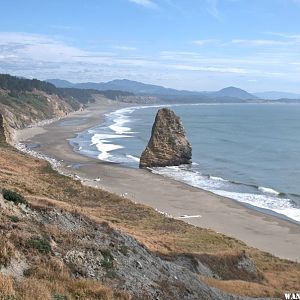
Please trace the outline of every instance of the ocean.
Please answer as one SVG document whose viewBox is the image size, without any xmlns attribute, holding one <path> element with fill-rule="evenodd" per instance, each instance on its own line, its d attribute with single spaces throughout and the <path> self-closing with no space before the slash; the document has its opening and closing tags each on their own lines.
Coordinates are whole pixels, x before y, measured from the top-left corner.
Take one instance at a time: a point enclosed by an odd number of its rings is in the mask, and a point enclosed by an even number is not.
<svg viewBox="0 0 300 300">
<path fill-rule="evenodd" d="M 300 223 L 300 105 L 296 104 L 186 104 L 169 106 L 182 120 L 193 149 L 193 164 L 176 167 L 156 168 L 152 169 L 153 173 L 159 174 L 240 202 L 255 209 L 295 221 Z M 155 116 L 159 106 L 141 106 L 126 108 L 107 114 L 105 122 L 95 127 L 80 133 L 70 142 L 74 149 L 82 154 L 134 168 L 138 168 L 139 158 L 149 139 Z"/>
</svg>

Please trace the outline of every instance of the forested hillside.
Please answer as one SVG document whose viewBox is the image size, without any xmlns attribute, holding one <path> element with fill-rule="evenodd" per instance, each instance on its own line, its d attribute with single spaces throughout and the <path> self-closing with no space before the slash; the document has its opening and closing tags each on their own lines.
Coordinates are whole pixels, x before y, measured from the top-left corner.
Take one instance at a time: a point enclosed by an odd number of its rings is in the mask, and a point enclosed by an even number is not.
<svg viewBox="0 0 300 300">
<path fill-rule="evenodd" d="M 96 99 L 104 97 L 112 100 L 116 100 L 124 96 L 132 96 L 132 93 L 112 90 L 105 91 L 101 91 L 90 89 L 66 88 L 56 88 L 53 84 L 35 79 L 26 79 L 13 76 L 6 74 L 0 74 L 0 113 L 3 117 L 3 128 L 5 128 L 6 135 L 10 135 L 11 128 L 18 129 L 43 120 L 64 116 L 70 112 L 82 109 L 89 103 L 95 102 Z"/>
<path fill-rule="evenodd" d="M 0 112 L 3 116 L 6 124 L 10 127 L 15 128 L 21 128 L 32 123 L 51 118 L 63 116 L 70 112 L 83 108 L 83 104 L 75 98 L 71 96 L 63 96 L 61 92 L 53 85 L 36 79 L 31 80 L 23 79 L 8 75 L 0 75 Z"/>
</svg>

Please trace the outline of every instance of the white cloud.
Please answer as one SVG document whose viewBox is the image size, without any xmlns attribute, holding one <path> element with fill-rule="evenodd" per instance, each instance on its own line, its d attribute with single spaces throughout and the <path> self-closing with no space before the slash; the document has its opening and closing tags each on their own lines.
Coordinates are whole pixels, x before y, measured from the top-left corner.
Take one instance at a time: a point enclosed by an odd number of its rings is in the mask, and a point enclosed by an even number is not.
<svg viewBox="0 0 300 300">
<path fill-rule="evenodd" d="M 248 46 L 273 46 L 286 45 L 290 43 L 286 41 L 273 40 L 265 39 L 235 39 L 231 41 L 234 44 L 238 44 Z"/>
<path fill-rule="evenodd" d="M 193 44 L 200 46 L 206 45 L 209 44 L 216 43 L 219 41 L 215 39 L 204 39 L 202 40 L 195 40 L 194 39 Z"/>
<path fill-rule="evenodd" d="M 113 46 L 112 48 L 114 49 L 128 51 L 134 51 L 138 49 L 136 47 L 124 46 Z"/>
<path fill-rule="evenodd" d="M 284 41 L 296 44 L 299 44 L 300 42 L 300 34 L 298 33 L 290 33 L 272 32 L 265 32 L 265 34 L 266 34 L 279 37 L 283 39 Z"/>
<path fill-rule="evenodd" d="M 110 52 L 88 51 L 69 45 L 60 39 L 36 34 L 0 32 L 0 72 L 5 73 L 10 73 L 30 77 L 38 77 L 43 79 L 53 77 L 69 78 L 75 81 L 79 81 L 90 80 L 101 75 L 105 77 L 110 76 L 118 77 L 123 75 L 123 77 L 129 76 L 132 71 L 143 66 L 152 65 L 142 57 L 134 57 L 122 55 L 124 48 Z"/>
<path fill-rule="evenodd" d="M 230 56 L 214 56 L 206 55 L 195 52 L 182 52 L 162 51 L 160 55 L 165 64 L 167 63 L 173 68 L 177 70 L 188 71 L 193 72 L 191 71 L 206 72 L 211 72 L 223 74 L 234 74 L 242 76 L 254 76 L 267 78 L 271 78 L 283 76 L 286 76 L 287 66 L 285 59 L 280 57 L 267 57 L 264 55 L 258 55 L 257 53 L 253 55 L 234 57 Z"/>
<path fill-rule="evenodd" d="M 157 7 L 157 4 L 150 0 L 130 0 L 128 1 L 148 8 L 153 8 Z"/>
<path fill-rule="evenodd" d="M 221 20 L 221 14 L 218 7 L 218 0 L 205 0 L 207 4 L 207 9 L 210 14 L 215 18 L 218 20 Z"/>
<path fill-rule="evenodd" d="M 206 66 L 200 66 L 182 65 L 174 65 L 173 67 L 178 70 L 193 71 L 206 71 L 210 72 L 227 73 L 243 74 L 247 74 L 250 73 L 250 72 L 244 69 L 239 68 L 225 67 Z"/>
<path fill-rule="evenodd" d="M 134 51 L 134 47 L 126 46 L 116 40 L 107 45 L 116 45 L 111 52 L 104 52 L 100 49 L 96 51 L 89 51 L 71 45 L 60 38 L 26 33 L 0 32 L 0 73 L 10 73 L 14 75 L 44 79 L 49 78 L 61 78 L 76 82 L 93 81 L 99 82 L 119 78 L 125 78 L 176 87 L 187 88 L 197 88 L 197 80 L 203 82 L 204 78 L 208 85 L 220 84 L 229 80 L 247 83 L 256 78 L 260 83 L 276 77 L 278 82 L 297 81 L 300 61 L 299 48 L 295 47 L 280 48 L 281 52 L 275 51 L 278 47 L 272 44 L 274 51 L 264 52 L 265 48 L 255 53 L 247 51 L 238 55 L 226 52 L 228 48 L 224 47 L 224 52 L 218 54 L 214 51 L 207 51 L 203 48 L 199 51 L 162 51 L 158 53 L 144 54 L 140 51 Z M 217 47 L 218 43 L 210 43 L 211 48 Z M 190 49 L 196 49 L 190 42 Z M 232 47 L 232 43 L 228 43 L 227 47 Z M 200 44 L 206 43 L 202 40 Z"/>
<path fill-rule="evenodd" d="M 3 32 L 5 33 L 0 33 L 0 53 L 3 55 L 12 54 L 20 60 L 26 60 L 30 59 L 44 61 L 56 61 L 73 60 L 77 56 L 83 55 L 84 51 L 68 45 L 56 39 L 52 39 L 45 36 L 32 34 L 20 33 L 7 33 Z"/>
</svg>

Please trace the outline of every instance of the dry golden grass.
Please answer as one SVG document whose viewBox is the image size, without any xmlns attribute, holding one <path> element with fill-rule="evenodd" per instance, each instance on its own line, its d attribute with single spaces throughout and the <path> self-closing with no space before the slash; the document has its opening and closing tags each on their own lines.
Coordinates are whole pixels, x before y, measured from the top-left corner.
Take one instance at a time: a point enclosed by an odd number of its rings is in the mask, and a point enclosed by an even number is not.
<svg viewBox="0 0 300 300">
<path fill-rule="evenodd" d="M 76 279 L 70 275 L 69 271 L 65 269 L 64 265 L 54 259 L 50 259 L 40 263 L 39 266 L 29 271 L 28 277 L 20 281 L 15 282 L 9 277 L 0 275 L 0 298 L 16 300 L 49 300 L 58 299 L 81 300 L 130 300 L 130 297 L 125 293 L 113 291 L 111 287 L 106 287 L 100 283 L 92 280 L 82 279 Z"/>
<path fill-rule="evenodd" d="M 9 241 L 7 237 L 3 236 L 2 236 L 0 240 L 0 254 L 1 252 L 0 261 L 0 265 L 6 267 L 10 262 L 12 257 L 13 259 L 15 252 L 15 248 L 13 244 Z"/>
<path fill-rule="evenodd" d="M 14 296 L 15 294 L 14 285 L 13 280 L 9 277 L 5 276 L 1 274 L 0 275 L 0 297 L 1 295 L 5 295 Z"/>
<path fill-rule="evenodd" d="M 205 277 L 201 277 L 202 281 L 209 285 L 229 293 L 232 293 L 234 290 L 234 294 L 242 296 L 257 297 L 274 297 L 279 298 L 283 296 L 283 291 L 279 291 L 272 287 L 265 285 L 237 280 L 233 280 L 223 281 Z"/>
<path fill-rule="evenodd" d="M 300 264 L 276 258 L 267 253 L 249 247 L 240 241 L 222 235 L 210 230 L 193 227 L 179 220 L 166 218 L 152 209 L 142 205 L 135 204 L 128 200 L 104 191 L 84 186 L 80 183 L 60 175 L 52 170 L 47 163 L 20 153 L 16 150 L 0 148 L 0 175 L 1 187 L 11 189 L 21 193 L 35 207 L 57 207 L 82 214 L 97 222 L 107 222 L 112 226 L 122 230 L 132 235 L 151 250 L 166 254 L 173 253 L 206 253 L 221 257 L 225 252 L 233 257 L 242 251 L 246 252 L 255 262 L 264 279 L 261 283 L 257 283 L 235 280 L 224 281 L 220 280 L 204 279 L 210 284 L 232 293 L 251 296 L 268 296 L 281 295 L 284 290 L 300 290 Z M 60 292 L 72 293 L 76 290 L 84 291 L 86 299 L 110 299 L 109 291 L 104 292 L 105 288 L 99 285 L 99 290 L 94 282 L 73 280 L 63 277 L 60 282 L 55 281 L 49 286 L 50 271 L 46 271 L 48 276 L 35 278 L 40 284 L 32 282 L 31 289 L 39 288 L 35 285 L 43 286 L 44 293 L 62 288 L 61 281 L 66 288 Z M 97 298 L 88 291 L 92 289 L 100 294 L 103 292 L 109 298 Z M 43 299 L 48 299 L 46 294 Z M 77 287 L 72 290 L 72 286 Z"/>
<path fill-rule="evenodd" d="M 36 268 L 28 272 L 32 273 L 27 280 L 23 280 L 17 288 L 18 295 L 23 299 L 27 300 L 32 299 L 37 300 L 42 299 L 53 300 L 53 295 L 61 295 L 67 297 L 67 299 L 77 299 L 92 300 L 97 299 L 102 300 L 112 300 L 114 299 L 125 300 L 129 299 L 128 295 L 115 292 L 110 288 L 104 286 L 98 282 L 92 280 L 82 279 L 76 279 L 70 275 L 69 271 L 65 267 L 59 260 L 51 259 L 40 263 Z M 35 299 L 32 295 L 37 295 Z"/>
</svg>

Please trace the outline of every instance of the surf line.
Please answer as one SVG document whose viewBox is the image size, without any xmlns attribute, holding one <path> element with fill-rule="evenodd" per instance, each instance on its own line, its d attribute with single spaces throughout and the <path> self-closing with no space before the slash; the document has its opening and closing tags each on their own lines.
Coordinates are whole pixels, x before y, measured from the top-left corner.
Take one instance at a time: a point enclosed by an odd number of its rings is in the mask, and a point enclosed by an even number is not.
<svg viewBox="0 0 300 300">
<path fill-rule="evenodd" d="M 183 215 L 179 217 L 178 218 L 178 219 L 182 219 L 193 218 L 199 218 L 203 216 L 200 215 Z"/>
</svg>

